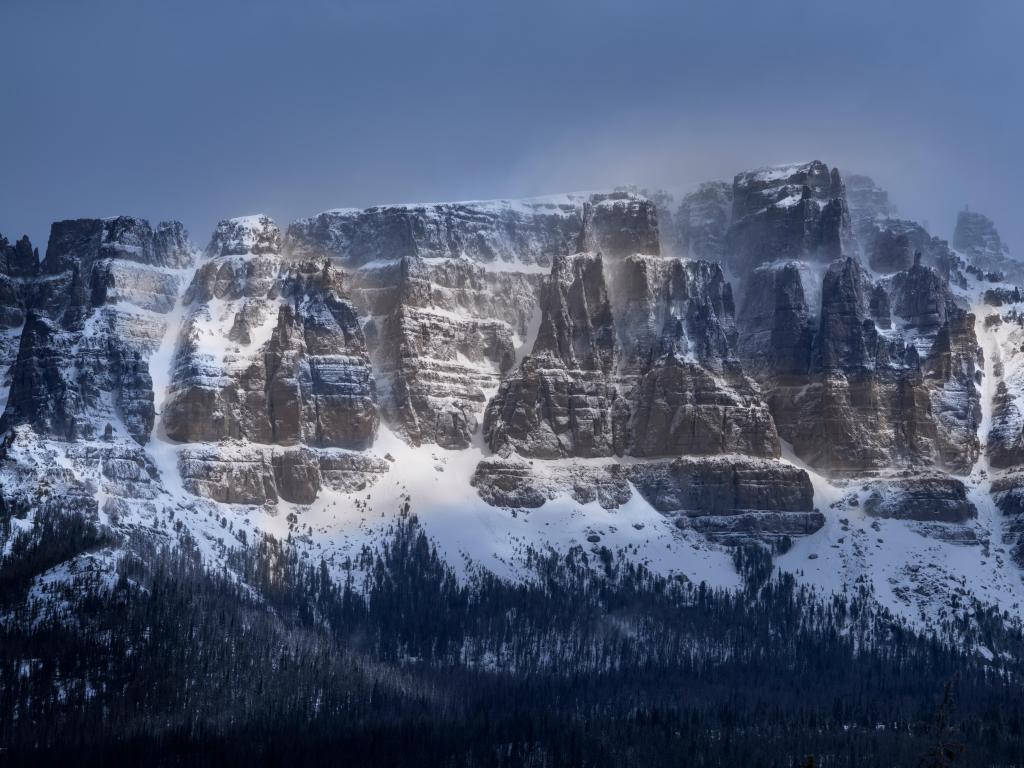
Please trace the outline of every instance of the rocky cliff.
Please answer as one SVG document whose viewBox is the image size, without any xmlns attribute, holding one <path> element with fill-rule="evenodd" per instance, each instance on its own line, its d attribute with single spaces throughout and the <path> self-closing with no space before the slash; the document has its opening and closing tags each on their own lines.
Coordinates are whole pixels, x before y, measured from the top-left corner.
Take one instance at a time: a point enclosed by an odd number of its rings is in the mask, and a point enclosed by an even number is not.
<svg viewBox="0 0 1024 768">
<path fill-rule="evenodd" d="M 53 226 L 44 261 L 36 268 L 24 244 L 21 259 L 8 259 L 20 281 L 17 301 L 24 309 L 24 324 L 17 353 L 9 371 L 10 390 L 0 428 L 5 429 L 28 423 L 41 435 L 72 441 L 117 432 L 129 435 L 138 443 L 146 444 L 154 421 L 152 378 L 146 362 L 166 330 L 166 317 L 177 300 L 178 277 L 172 272 L 192 259 L 183 227 L 176 222 L 162 223 L 155 230 L 145 220 L 123 217 L 58 222 Z"/>
<path fill-rule="evenodd" d="M 0 350 L 8 384 L 0 476 L 3 509 L 27 522 L 57 496 L 122 536 L 146 534 L 189 542 L 215 561 L 258 536 L 287 536 L 337 570 L 401 514 L 417 512 L 453 559 L 514 571 L 539 547 L 606 547 L 651 566 L 688 572 L 722 554 L 718 545 L 757 542 L 820 557 L 846 575 L 869 570 L 868 536 L 881 553 L 899 525 L 932 546 L 1017 547 L 1024 531 L 1024 325 L 1020 289 L 1006 281 L 1008 253 L 987 218 L 962 213 L 952 247 L 914 222 L 898 219 L 885 191 L 867 177 L 846 177 L 820 161 L 748 172 L 697 187 L 675 209 L 628 190 L 533 199 L 333 210 L 292 223 L 284 232 L 263 214 L 223 220 L 202 252 L 192 247 L 182 225 L 125 218 L 56 222 L 42 261 L 27 240 L 0 241 Z"/>
</svg>

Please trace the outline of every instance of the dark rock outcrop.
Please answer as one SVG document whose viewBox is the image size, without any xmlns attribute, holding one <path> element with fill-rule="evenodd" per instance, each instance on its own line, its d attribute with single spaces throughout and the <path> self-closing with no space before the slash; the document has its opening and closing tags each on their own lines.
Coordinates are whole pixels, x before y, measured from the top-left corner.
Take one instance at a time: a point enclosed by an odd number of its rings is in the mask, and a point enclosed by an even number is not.
<svg viewBox="0 0 1024 768">
<path fill-rule="evenodd" d="M 716 376 L 703 367 L 668 353 L 640 378 L 630 396 L 633 404 L 627 444 L 629 455 L 640 457 L 692 455 L 743 454 L 754 456 L 778 456 L 780 449 L 774 422 L 757 389 L 743 374 L 735 360 L 726 376 Z"/>
<path fill-rule="evenodd" d="M 479 464 L 472 481 L 480 496 L 492 506 L 534 509 L 564 494 L 582 505 L 596 501 L 606 509 L 616 509 L 632 497 L 631 484 L 656 510 L 675 519 L 678 526 L 696 529 L 721 542 L 736 543 L 810 534 L 824 526 L 824 516 L 813 508 L 813 490 L 807 474 L 801 469 L 774 461 L 754 459 L 681 457 L 673 460 L 633 464 L 535 466 L 541 463 L 519 460 L 487 459 Z"/>
<path fill-rule="evenodd" d="M 733 198 L 733 186 L 726 182 L 708 182 L 700 185 L 698 189 L 684 197 L 675 215 L 675 221 L 681 255 L 714 262 L 723 262 L 726 251 L 726 240 L 732 216 Z"/>
<path fill-rule="evenodd" d="M 919 264 L 876 284 L 854 258 L 833 262 L 821 279 L 820 300 L 813 295 L 816 274 L 804 264 L 767 265 L 755 271 L 739 322 L 741 359 L 761 385 L 780 434 L 806 462 L 826 472 L 853 474 L 894 466 L 933 465 L 966 473 L 978 455 L 977 425 L 980 420 L 980 395 L 973 379 L 978 369 L 978 347 L 973 328 L 974 317 L 958 306 L 946 280 L 932 268 Z"/>
<path fill-rule="evenodd" d="M 7 239 L 0 235 L 0 274 L 13 278 L 28 278 L 35 277 L 39 270 L 39 258 L 37 249 L 33 248 L 28 237 L 24 236 L 11 245 Z"/>
<path fill-rule="evenodd" d="M 629 473 L 630 479 L 640 494 L 660 512 L 679 515 L 679 522 L 720 540 L 731 541 L 807 535 L 824 526 L 824 516 L 813 508 L 813 489 L 806 472 L 793 466 L 765 460 L 748 459 L 740 460 L 722 457 L 700 459 L 686 457 L 667 462 L 632 465 Z"/>
<path fill-rule="evenodd" d="M 25 324 L 28 296 L 31 292 L 32 283 L 39 271 L 38 254 L 27 237 L 22 237 L 13 245 L 0 235 L 0 389 L 5 393 L 0 402 L 0 414 L 6 403 L 6 395 L 10 386 L 10 368 L 17 355 L 20 344 L 18 330 Z"/>
<path fill-rule="evenodd" d="M 542 319 L 532 354 L 549 353 L 564 363 L 568 368 L 607 374 L 611 373 L 616 359 L 616 333 L 604 275 L 603 259 L 598 255 L 580 254 L 569 257 L 557 256 L 542 301 Z"/>
<path fill-rule="evenodd" d="M 739 329 L 738 353 L 746 369 L 758 379 L 768 375 L 800 378 L 808 375 L 811 367 L 812 347 L 820 303 L 821 277 L 796 260 L 774 265 L 764 265 L 753 272 L 737 322 Z"/>
<path fill-rule="evenodd" d="M 744 276 L 763 263 L 786 259 L 801 259 L 814 262 L 828 262 L 841 256 L 850 247 L 851 227 L 844 188 L 838 171 L 818 161 L 806 164 L 758 170 L 737 175 L 733 184 L 732 222 L 727 238 L 726 252 L 728 262 L 737 274 Z"/>
<path fill-rule="evenodd" d="M 733 294 L 720 265 L 704 261 L 689 261 L 637 255 L 612 265 L 609 292 L 620 354 L 618 372 L 626 377 L 644 372 L 659 358 L 669 353 L 695 361 L 717 373 L 722 372 L 728 360 L 734 359 L 737 339 Z"/>
<path fill-rule="evenodd" d="M 890 200 L 888 192 L 876 184 L 872 177 L 844 172 L 843 176 L 853 233 L 861 247 L 862 253 L 866 255 L 880 223 L 896 215 L 896 207 Z"/>
<path fill-rule="evenodd" d="M 909 327 L 924 333 L 932 333 L 942 326 L 955 311 L 956 304 L 949 289 L 949 285 L 935 269 L 925 266 L 919 260 L 908 269 L 893 275 L 889 291 L 891 297 L 893 314 L 903 319 Z"/>
<path fill-rule="evenodd" d="M 966 255 L 971 265 L 985 273 L 999 274 L 1009 281 L 1020 286 L 1024 285 L 1024 264 L 1011 256 L 1008 245 L 1002 241 L 994 222 L 986 216 L 978 212 L 965 209 L 958 213 L 952 246 Z"/>
<path fill-rule="evenodd" d="M 991 496 L 997 507 L 1004 517 L 1003 540 L 1009 547 L 1012 558 L 1017 565 L 1024 568 L 1024 473 L 1017 471 L 1009 472 L 994 479 L 991 488 Z"/>
<path fill-rule="evenodd" d="M 11 387 L 7 408 L 0 423 L 0 430 L 5 430 L 19 423 L 28 423 L 39 433 L 72 440 L 76 437 L 76 418 L 82 410 L 83 397 L 68 365 L 73 355 L 69 341 L 56 322 L 41 314 L 29 312 L 22 332 L 18 356 L 11 372 Z"/>
<path fill-rule="evenodd" d="M 983 297 L 986 305 L 994 307 L 1000 307 L 1006 304 L 1010 304 L 1019 303 L 1024 300 L 1024 293 L 1018 288 L 999 287 L 985 290 Z"/>
<path fill-rule="evenodd" d="M 162 223 L 155 232 L 147 221 L 129 216 L 109 219 L 84 219 L 54 223 L 45 257 L 34 279 L 27 243 L 16 261 L 20 281 L 19 298 L 26 310 L 25 328 L 10 375 L 11 387 L 0 429 L 28 422 L 41 433 L 64 440 L 97 436 L 111 424 L 121 424 L 132 438 L 144 445 L 154 424 L 153 391 L 147 360 L 164 335 L 165 322 L 158 317 L 171 311 L 177 294 L 178 278 L 162 270 L 188 263 L 192 254 L 183 228 L 178 223 Z"/>
</svg>

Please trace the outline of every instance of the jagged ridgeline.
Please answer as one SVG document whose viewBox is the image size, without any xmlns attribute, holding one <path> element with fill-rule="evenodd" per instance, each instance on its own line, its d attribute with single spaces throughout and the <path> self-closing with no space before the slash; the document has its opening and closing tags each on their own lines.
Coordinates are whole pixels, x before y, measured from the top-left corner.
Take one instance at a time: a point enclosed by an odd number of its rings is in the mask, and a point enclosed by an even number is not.
<svg viewBox="0 0 1024 768">
<path fill-rule="evenodd" d="M 585 553 L 594 579 L 603 580 L 611 564 L 728 592 L 742 586 L 732 555 L 758 546 L 815 596 L 856 595 L 899 623 L 953 638 L 975 657 L 1001 664 L 996 636 L 979 632 L 982 611 L 995 611 L 1009 633 L 1024 601 L 1024 327 L 1020 268 L 989 219 L 967 209 L 958 216 L 952 245 L 904 218 L 874 181 L 815 162 L 739 173 L 731 182 L 708 182 L 681 196 L 625 190 L 530 199 L 330 210 L 281 229 L 263 214 L 222 220 L 203 251 L 193 246 L 182 224 L 125 217 L 54 223 L 42 261 L 28 240 L 0 241 L 0 365 L 3 369 L 0 465 L 1 580 L 8 624 L 39 615 L 75 620 L 62 596 L 67 589 L 108 599 L 127 571 L 180 557 L 233 578 L 259 600 L 266 589 L 242 563 L 261 547 L 279 547 L 358 599 L 398 517 L 412 513 L 459 584 L 490 577 L 515 583 L 536 577 L 540 554 Z"/>
</svg>

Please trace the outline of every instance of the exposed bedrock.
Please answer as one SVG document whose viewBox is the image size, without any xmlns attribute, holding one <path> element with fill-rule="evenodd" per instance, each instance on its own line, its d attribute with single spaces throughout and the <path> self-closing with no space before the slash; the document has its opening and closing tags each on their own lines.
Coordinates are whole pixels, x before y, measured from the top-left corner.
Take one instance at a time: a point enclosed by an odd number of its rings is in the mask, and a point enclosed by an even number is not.
<svg viewBox="0 0 1024 768">
<path fill-rule="evenodd" d="M 42 434 L 65 440 L 98 436 L 108 430 L 125 433 L 144 445 L 154 424 L 153 392 L 147 359 L 162 339 L 166 326 L 163 317 L 174 306 L 179 277 L 166 271 L 189 263 L 192 255 L 185 231 L 178 222 L 162 222 L 155 230 L 143 219 L 121 217 L 109 219 L 81 219 L 54 223 L 44 261 L 36 267 L 26 244 L 19 244 L 7 262 L 18 278 L 17 302 L 25 311 L 25 325 L 10 373 L 10 391 L 0 429 L 27 422 Z"/>
<path fill-rule="evenodd" d="M 688 261 L 644 255 L 633 255 L 611 265 L 608 289 L 620 353 L 617 371 L 626 378 L 642 373 L 664 354 L 671 353 L 695 361 L 717 372 L 723 370 L 725 362 L 735 357 L 736 336 L 735 309 L 732 290 L 719 265 L 705 261 Z"/>
<path fill-rule="evenodd" d="M 294 223 L 288 228 L 287 251 L 293 257 L 329 256 L 348 268 L 411 257 L 462 257 L 485 263 L 516 262 L 549 266 L 553 257 L 593 249 L 613 258 L 635 253 L 658 253 L 659 243 L 656 207 L 650 200 L 625 192 L 583 195 L 565 195 L 518 201 L 484 201 L 422 205 L 383 206 L 363 210 L 349 209 L 330 211 Z"/>
<path fill-rule="evenodd" d="M 1011 555 L 1018 566 L 1024 567 L 1024 473 L 1018 469 L 993 479 L 991 490 L 992 499 L 1005 518 L 1003 526 L 1003 542 L 1009 546 Z"/>
<path fill-rule="evenodd" d="M 861 247 L 862 253 L 866 251 L 873 238 L 879 223 L 891 218 L 897 214 L 895 205 L 891 202 L 888 192 L 875 183 L 873 179 L 868 176 L 843 172 L 843 177 L 853 233 Z"/>
<path fill-rule="evenodd" d="M 810 372 L 812 347 L 820 304 L 821 276 L 797 260 L 759 267 L 752 274 L 738 320 L 739 334 L 738 353 L 746 369 L 757 378 L 769 375 L 804 377 Z"/>
<path fill-rule="evenodd" d="M 813 508 L 813 490 L 808 475 L 801 469 L 774 461 L 726 457 L 704 458 L 681 457 L 672 461 L 632 465 L 630 469 L 630 478 L 639 493 L 660 512 L 676 517 L 678 526 L 695 528 L 716 540 L 735 543 L 751 540 L 769 540 L 784 536 L 802 536 L 815 532 L 824 525 L 824 516 Z"/>
<path fill-rule="evenodd" d="M 961 474 L 969 473 L 980 454 L 979 428 L 982 420 L 981 393 L 978 383 L 982 374 L 983 357 L 975 331 L 975 315 L 955 306 L 949 313 L 946 321 L 937 331 L 935 339 L 923 364 L 923 369 L 937 431 L 936 466 Z"/>
<path fill-rule="evenodd" d="M 731 184 L 708 183 L 685 197 L 676 212 L 628 191 L 537 199 L 329 211 L 291 225 L 286 236 L 264 215 L 220 222 L 188 287 L 179 283 L 194 254 L 181 225 L 126 218 L 57 222 L 42 262 L 26 239 L 0 242 L 0 359 L 10 362 L 9 395 L 0 428 L 74 442 L 72 462 L 88 468 L 115 512 L 161 493 L 153 464 L 143 452 L 157 417 L 150 360 L 164 339 L 175 344 L 169 388 L 159 416 L 168 439 L 176 441 L 182 482 L 194 495 L 229 504 L 313 503 L 328 488 L 352 493 L 372 483 L 390 464 L 369 453 L 382 423 L 409 444 L 456 450 L 486 446 L 495 454 L 479 463 L 473 481 L 481 498 L 496 506 L 532 509 L 558 496 L 615 510 L 637 493 L 681 526 L 729 542 L 803 535 L 822 527 L 806 472 L 776 459 L 789 449 L 822 474 L 861 478 L 872 486 L 868 513 L 953 529 L 976 514 L 962 482 L 979 458 L 981 360 L 974 322 L 956 284 L 969 259 L 994 264 L 1007 253 L 990 222 L 967 218 L 958 229 L 959 254 L 915 224 L 897 219 L 885 193 L 867 179 L 846 186 L 836 170 L 818 162 L 739 174 Z M 1024 461 L 1024 425 L 1011 372 L 998 373 L 988 445 L 995 499 L 1014 521 L 1021 494 L 1012 478 Z M 988 302 L 1017 303 L 1013 288 L 991 278 Z M 661 226 L 672 227 L 671 246 L 698 260 L 662 253 Z M 167 318 L 181 316 L 181 327 L 166 335 Z M 181 287 L 184 306 L 172 312 Z"/>
<path fill-rule="evenodd" d="M 214 441 L 227 438 L 285 445 L 304 444 L 350 448 L 368 448 L 376 434 L 379 417 L 365 340 L 355 308 L 341 294 L 341 278 L 327 265 L 306 262 L 283 264 L 272 250 L 279 237 L 238 224 L 255 221 L 266 229 L 274 227 L 264 216 L 222 222 L 210 245 L 210 260 L 198 270 L 185 298 L 192 308 L 179 342 L 171 385 L 163 416 L 167 436 L 183 442 Z M 243 246 L 257 249 L 244 254 L 238 253 Z"/>
<path fill-rule="evenodd" d="M 676 519 L 678 526 L 697 529 L 716 539 L 732 543 L 811 534 L 824 526 L 824 516 L 813 508 L 813 489 L 805 471 L 776 461 L 733 457 L 680 457 L 673 460 L 625 465 L 551 465 L 521 460 L 486 459 L 478 465 L 472 481 L 482 499 L 495 506 L 533 509 L 565 493 L 581 504 L 596 502 L 606 509 L 616 509 L 632 497 L 631 486 L 659 512 Z"/>
<path fill-rule="evenodd" d="M 741 359 L 763 389 L 781 438 L 788 441 L 801 458 L 825 473 L 854 475 L 893 466 L 935 466 L 957 472 L 968 472 L 979 453 L 980 393 L 975 380 L 981 362 L 972 315 L 957 305 L 947 281 L 932 268 L 917 264 L 877 284 L 853 257 L 832 262 L 820 278 L 820 290 L 814 289 L 819 273 L 805 265 L 786 261 L 756 269 L 739 318 Z"/>
<path fill-rule="evenodd" d="M 683 511 L 710 515 L 733 514 L 742 511 L 813 512 L 813 490 L 807 473 L 799 468 L 773 461 L 730 457 L 680 457 L 670 461 L 635 464 L 630 466 L 630 478 L 640 493 L 658 510 L 664 512 Z"/>
<path fill-rule="evenodd" d="M 305 447 L 283 448 L 235 442 L 228 442 L 215 446 L 189 446 L 179 452 L 178 467 L 184 487 L 192 494 L 222 503 L 253 505 L 275 504 L 280 500 L 301 504 L 312 504 L 324 485 L 347 493 L 364 489 L 388 471 L 388 462 L 369 454 L 354 454 L 328 449 L 313 450 Z"/>
<path fill-rule="evenodd" d="M 627 466 L 619 464 L 596 466 L 583 464 L 573 465 L 546 465 L 540 462 L 495 457 L 480 461 L 471 481 L 482 499 L 493 506 L 529 509 L 536 508 L 564 494 L 570 495 L 576 503 L 587 504 L 596 501 L 605 509 L 616 509 L 632 497 Z"/>
<path fill-rule="evenodd" d="M 851 228 L 844 187 L 838 171 L 818 161 L 805 164 L 765 169 L 739 174 L 734 178 L 732 221 L 727 237 L 726 250 L 728 263 L 737 274 L 745 276 L 762 263 L 794 258 L 826 263 L 844 254 L 851 246 Z"/>
<path fill-rule="evenodd" d="M 950 248 L 947 241 L 932 236 L 917 222 L 898 219 L 887 219 L 875 223 L 865 242 L 868 264 L 876 272 L 888 274 L 910 269 L 918 257 L 923 265 L 933 267 L 943 278 L 961 281 L 960 261 Z"/>
<path fill-rule="evenodd" d="M 415 445 L 432 442 L 453 449 L 468 447 L 479 427 L 478 418 L 486 403 L 487 393 L 497 389 L 502 373 L 513 367 L 518 350 L 540 317 L 536 307 L 541 275 L 490 271 L 467 258 L 430 260 L 411 258 L 402 260 L 399 269 L 358 270 L 348 277 L 353 298 L 371 318 L 364 326 L 382 409 L 392 428 Z"/>
<path fill-rule="evenodd" d="M 726 253 L 726 239 L 732 218 L 733 198 L 733 185 L 727 182 L 708 182 L 700 185 L 698 189 L 683 198 L 675 215 L 680 254 L 693 258 L 723 263 Z"/>
<path fill-rule="evenodd" d="M 563 362 L 567 368 L 606 374 L 611 374 L 616 358 L 616 338 L 614 321 L 605 280 L 603 260 L 600 255 L 587 253 L 570 256 L 560 256 L 555 258 L 550 279 L 545 287 L 542 299 L 542 319 L 532 354 L 549 353 Z"/>
<path fill-rule="evenodd" d="M 39 270 L 39 259 L 38 250 L 34 249 L 28 237 L 24 236 L 17 240 L 13 245 L 4 237 L 0 234 L 0 274 L 10 278 L 28 278 L 35 277 Z"/>
<path fill-rule="evenodd" d="M 640 378 L 631 394 L 632 412 L 626 444 L 630 455 L 640 457 L 729 454 L 734 453 L 756 456 L 779 456 L 780 448 L 774 421 L 760 394 L 742 374 L 738 366 L 720 376 L 715 376 L 703 367 L 673 355 L 666 355 Z"/>
<path fill-rule="evenodd" d="M 888 287 L 891 297 L 893 315 L 903 320 L 915 330 L 926 333 L 933 332 L 945 323 L 950 316 L 955 313 L 957 306 L 947 281 L 936 271 L 916 261 L 909 269 L 897 273 L 890 279 Z"/>
<path fill-rule="evenodd" d="M 30 280 L 37 275 L 39 268 L 38 253 L 26 235 L 12 245 L 0 234 L 0 385 L 3 385 L 9 369 L 17 354 L 18 346 L 17 330 L 25 323 Z"/>
<path fill-rule="evenodd" d="M 625 429 L 629 413 L 627 404 L 614 385 L 599 373 L 569 369 L 562 360 L 548 351 L 527 358 L 514 373 L 502 382 L 497 394 L 488 404 L 484 422 L 484 438 L 495 453 L 505 453 L 512 450 L 524 456 L 547 458 L 609 456 L 622 453 L 625 447 Z"/>
<path fill-rule="evenodd" d="M 992 467 L 999 469 L 1018 467 L 1024 465 L 1024 421 L 1016 397 L 1012 394 L 1005 381 L 999 381 L 996 385 L 992 407 L 992 422 L 986 441 L 987 454 Z"/>
<path fill-rule="evenodd" d="M 993 221 L 983 214 L 965 209 L 959 212 L 953 238 L 953 247 L 965 254 L 971 265 L 987 275 L 1001 277 L 1019 286 L 1024 286 L 1024 263 L 1011 256 L 1009 247 L 1001 238 Z"/>
<path fill-rule="evenodd" d="M 731 293 L 717 265 L 637 255 L 615 263 L 612 281 L 617 309 L 613 314 L 602 257 L 590 254 L 556 258 L 551 279 L 543 293 L 542 320 L 532 355 L 504 380 L 485 414 L 485 436 L 492 450 L 542 458 L 628 454 L 647 457 L 691 454 L 742 453 L 753 455 L 777 455 L 779 448 L 774 425 L 754 383 L 745 377 L 734 354 L 735 328 Z"/>
<path fill-rule="evenodd" d="M 568 456 L 609 456 L 623 451 L 624 421 L 629 415 L 611 376 L 616 360 L 616 333 L 600 255 L 586 253 L 555 258 L 550 279 L 542 289 L 540 326 L 531 353 L 518 368 L 503 380 L 496 395 L 487 406 L 483 435 L 493 451 L 501 453 L 513 450 L 525 456 L 552 458 Z"/>
<path fill-rule="evenodd" d="M 962 481 L 952 476 L 934 472 L 906 472 L 897 477 L 887 476 L 870 484 L 870 492 L 864 503 L 865 512 L 871 517 L 888 518 L 926 522 L 961 523 L 977 517 L 977 508 L 967 497 L 966 487 Z"/>
</svg>

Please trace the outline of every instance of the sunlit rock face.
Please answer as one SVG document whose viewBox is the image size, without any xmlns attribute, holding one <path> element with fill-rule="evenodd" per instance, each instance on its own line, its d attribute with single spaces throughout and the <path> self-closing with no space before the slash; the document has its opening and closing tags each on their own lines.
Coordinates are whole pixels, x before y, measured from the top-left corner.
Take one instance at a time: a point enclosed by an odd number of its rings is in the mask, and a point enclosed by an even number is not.
<svg viewBox="0 0 1024 768">
<path fill-rule="evenodd" d="M 977 384 L 981 361 L 973 316 L 953 292 L 966 284 L 963 264 L 944 241 L 932 237 L 917 223 L 894 218 L 895 209 L 884 190 L 867 177 L 852 177 L 838 189 L 850 214 L 853 247 L 840 226 L 839 251 L 846 256 L 826 265 L 807 257 L 778 259 L 761 264 L 746 279 L 738 318 L 740 359 L 764 391 L 782 439 L 789 441 L 798 455 L 823 472 L 848 476 L 889 467 L 935 465 L 954 472 L 968 472 L 979 456 L 980 393 Z M 788 169 L 748 174 L 746 184 L 775 197 L 786 191 Z M 805 235 L 793 230 L 783 236 L 789 244 L 775 250 L 779 253 L 807 252 Z M 817 199 L 824 199 L 837 188 L 825 184 L 824 169 L 817 169 Z M 815 197 L 812 184 L 800 197 Z"/>
<path fill-rule="evenodd" d="M 531 355 L 506 376 L 485 414 L 485 436 L 492 451 L 506 459 L 480 463 L 474 482 L 482 498 L 494 504 L 535 506 L 560 493 L 570 493 L 583 504 L 596 499 L 609 508 L 626 502 L 630 495 L 625 476 L 617 471 L 538 466 L 532 474 L 516 456 L 542 460 L 628 456 L 644 460 L 687 456 L 690 475 L 707 479 L 709 495 L 715 482 L 727 485 L 734 476 L 722 475 L 724 465 L 705 462 L 728 455 L 732 466 L 758 467 L 738 498 L 701 515 L 699 496 L 685 498 L 663 510 L 681 514 L 680 523 L 729 539 L 768 537 L 816 530 L 823 522 L 811 512 L 810 497 L 775 496 L 768 478 L 777 467 L 780 475 L 807 478 L 802 470 L 737 457 L 776 457 L 781 450 L 773 419 L 756 384 L 745 375 L 736 354 L 737 336 L 732 293 L 719 265 L 641 254 L 614 261 L 586 253 L 556 259 L 542 294 L 542 320 Z M 747 496 L 761 480 L 765 498 L 755 501 Z M 656 483 L 653 475 L 629 475 L 628 480 Z"/>
<path fill-rule="evenodd" d="M 627 415 L 612 377 L 617 353 L 615 326 L 604 276 L 604 264 L 601 255 L 586 253 L 555 258 L 550 278 L 542 290 L 542 316 L 530 357 L 505 379 L 487 409 L 484 426 L 486 438 L 492 450 L 503 453 L 511 448 L 522 455 L 549 458 L 569 456 L 609 456 L 622 451 L 623 420 Z"/>
<path fill-rule="evenodd" d="M 516 352 L 536 330 L 542 280 L 557 259 L 590 248 L 619 259 L 633 252 L 658 253 L 659 246 L 656 207 L 646 199 L 624 193 L 559 196 L 527 201 L 501 201 L 332 211 L 293 224 L 288 230 L 287 251 L 292 258 L 306 253 L 326 257 L 348 270 L 348 290 L 360 310 L 371 318 L 365 326 L 382 409 L 395 429 L 414 444 L 435 443 L 447 448 L 466 448 L 480 431 L 480 417 L 488 397 L 516 361 Z M 554 331 L 542 327 L 541 336 L 547 339 Z"/>
<path fill-rule="evenodd" d="M 230 442 L 212 446 L 189 446 L 178 453 L 178 467 L 184 488 L 193 495 L 225 504 L 256 505 L 274 505 L 281 501 L 307 505 L 314 502 L 324 487 L 347 493 L 363 491 L 388 471 L 388 463 L 377 456 L 303 447 L 284 448 L 240 442 Z"/>
<path fill-rule="evenodd" d="M 540 272 L 493 271 L 469 259 L 408 257 L 385 267 L 366 267 L 345 273 L 346 287 L 361 316 L 382 411 L 391 428 L 414 444 L 435 443 L 451 449 L 467 448 L 480 429 L 480 417 L 488 396 L 497 387 L 503 374 L 515 364 L 517 352 L 540 318 L 537 303 Z"/>
<path fill-rule="evenodd" d="M 379 420 L 365 339 L 354 306 L 341 295 L 341 279 L 327 263 L 283 262 L 280 253 L 280 232 L 266 216 L 222 221 L 212 239 L 206 257 L 184 297 L 190 313 L 181 333 L 164 420 L 169 437 L 186 443 L 234 439 L 266 444 L 330 446 L 361 449 L 371 445 Z"/>
</svg>

